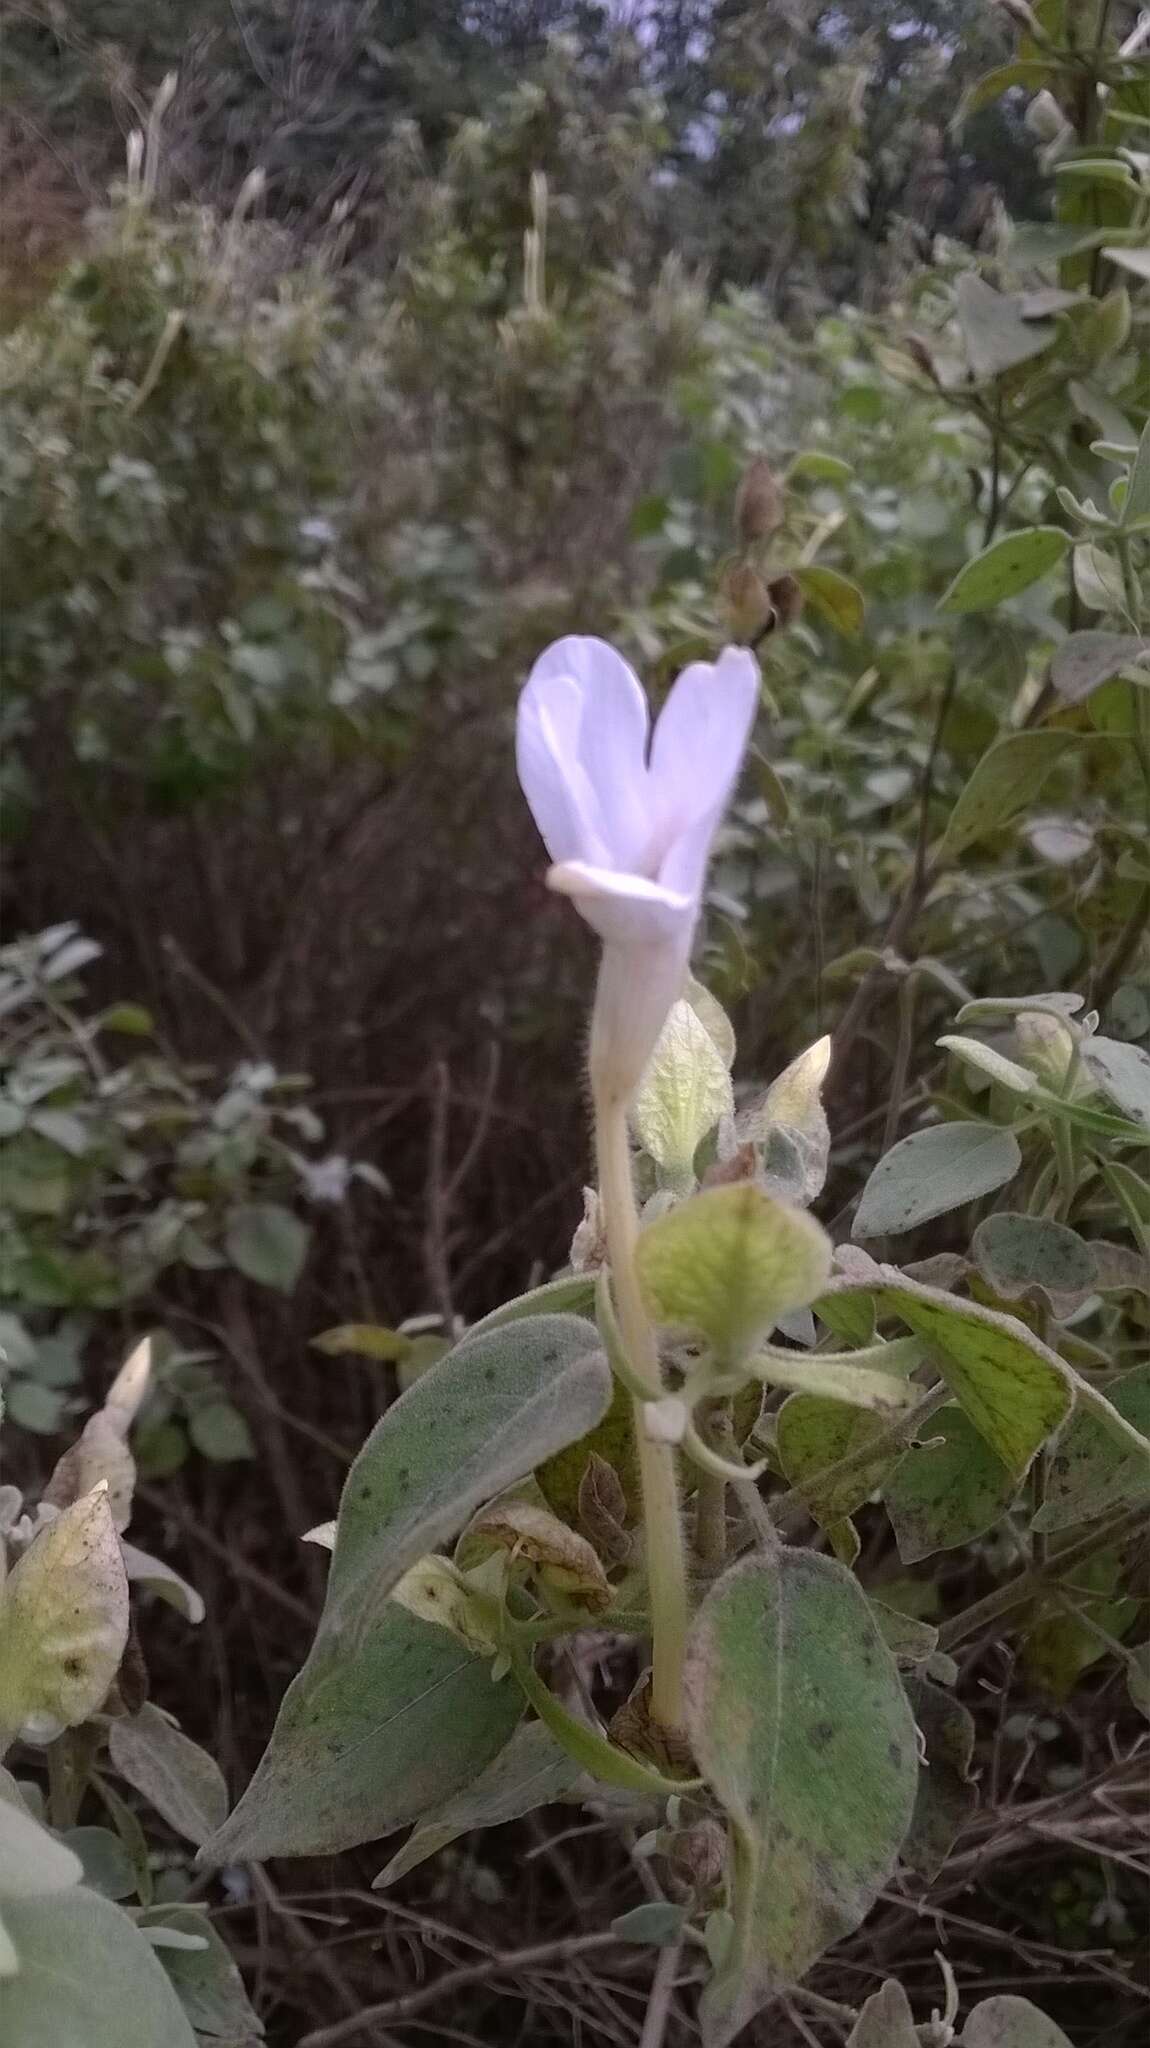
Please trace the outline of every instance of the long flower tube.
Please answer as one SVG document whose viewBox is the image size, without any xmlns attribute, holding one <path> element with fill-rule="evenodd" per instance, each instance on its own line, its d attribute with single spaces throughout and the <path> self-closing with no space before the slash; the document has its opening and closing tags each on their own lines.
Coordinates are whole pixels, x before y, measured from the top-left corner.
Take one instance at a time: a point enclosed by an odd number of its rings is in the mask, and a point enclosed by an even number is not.
<svg viewBox="0 0 1150 2048">
<path fill-rule="evenodd" d="M 678 676 L 652 734 L 642 685 L 624 659 L 602 640 L 570 635 L 541 654 L 520 696 L 516 758 L 522 788 L 553 862 L 548 884 L 571 900 L 604 941 L 589 1048 L 600 1196 L 619 1329 L 632 1379 L 650 1390 L 647 1400 L 635 1398 L 635 1425 L 643 1498 L 653 1649 L 651 1712 L 669 1729 L 682 1723 L 682 1666 L 688 1618 L 686 1574 L 674 1448 L 647 1432 L 646 1410 L 663 1393 L 657 1346 L 639 1286 L 634 1257 L 639 1229 L 626 1116 L 670 1008 L 681 992 L 699 914 L 710 847 L 739 772 L 758 699 L 758 666 L 747 651 L 729 647 L 715 664 L 694 663 Z"/>
</svg>

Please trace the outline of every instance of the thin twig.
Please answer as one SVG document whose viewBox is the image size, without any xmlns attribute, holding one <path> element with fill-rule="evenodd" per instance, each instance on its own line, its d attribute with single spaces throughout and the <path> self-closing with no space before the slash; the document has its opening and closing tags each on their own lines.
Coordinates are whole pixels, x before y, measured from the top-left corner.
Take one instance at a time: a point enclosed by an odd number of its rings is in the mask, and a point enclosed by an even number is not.
<svg viewBox="0 0 1150 2048">
<path fill-rule="evenodd" d="M 1023 1603 L 1040 1594 L 1098 1552 L 1119 1544 L 1143 1530 L 1145 1520 L 1144 1508 L 1134 1508 L 1098 1525 L 1074 1543 L 1054 1555 L 1047 1570 L 1028 1569 L 945 1623 L 939 1631 L 938 1647 L 947 1651 Z"/>
<path fill-rule="evenodd" d="M 350 2018 L 310 2032 L 299 2042 L 299 2048 L 334 2048 L 373 2024 L 390 2024 L 405 2020 L 442 1997 L 452 1995 L 495 1976 L 510 1975 L 568 1963 L 575 1958 L 619 1945 L 622 1938 L 608 1930 L 488 1955 L 480 1962 L 459 1968 L 403 1996 L 364 2008 Z"/>
<path fill-rule="evenodd" d="M 671 2002 L 682 1951 L 683 1939 L 681 1933 L 678 1939 L 661 1951 L 653 1979 L 638 2048 L 662 2048 L 671 2008 Z"/>
</svg>

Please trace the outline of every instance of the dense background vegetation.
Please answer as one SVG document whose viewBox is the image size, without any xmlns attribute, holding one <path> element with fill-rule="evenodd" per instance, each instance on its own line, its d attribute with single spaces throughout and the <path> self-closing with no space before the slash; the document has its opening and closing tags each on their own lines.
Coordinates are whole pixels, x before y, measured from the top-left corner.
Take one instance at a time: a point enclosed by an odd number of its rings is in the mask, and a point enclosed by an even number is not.
<svg viewBox="0 0 1150 2048">
<path fill-rule="evenodd" d="M 600 631 L 627 648 L 656 689 L 729 635 L 758 642 L 768 706 L 713 884 L 700 973 L 738 1018 L 741 1079 L 768 1076 L 825 1029 L 837 1030 L 825 1223 L 841 1239 L 874 1160 L 930 1106 L 952 1116 L 981 1098 L 935 1042 L 969 998 L 1074 989 L 1123 1045 L 1150 1036 L 1147 692 L 1115 665 L 1075 688 L 1053 666 L 1068 632 L 1145 630 L 1146 539 L 1112 541 L 1105 507 L 1147 417 L 1147 68 L 1107 55 L 1137 24 L 1132 6 L 861 5 L 334 4 L 93 4 L 9 7 L 4 74 L 4 808 L 7 951 L 0 959 L 7 1477 L 31 1487 L 135 1333 L 157 1330 L 158 1381 L 134 1436 L 153 1549 L 178 1549 L 209 1604 L 192 1684 L 181 1625 L 155 1632 L 155 1694 L 245 1782 L 322 1595 L 323 1563 L 295 1539 L 329 1514 L 347 1461 L 395 1384 L 447 1330 L 563 1263 L 580 1212 L 588 1143 L 572 1073 L 593 963 L 571 916 L 543 890 L 539 850 L 510 769 L 514 696 L 533 653 L 562 630 Z M 1100 1854 L 1089 1790 L 1120 1757 L 1110 1812 L 1125 1815 L 1137 1718 L 1105 1643 L 1146 1629 L 1112 1584 L 1092 1640 L 971 1665 L 984 1805 L 929 1922 L 893 1896 L 851 1948 L 832 1994 L 856 2000 L 890 1969 L 931 2008 L 940 1940 L 968 1982 L 1055 1982 L 1049 2005 L 1085 2044 L 1136 2039 L 1137 1898 L 1131 1842 Z M 226 1917 L 275 2041 L 412 1980 L 404 1926 L 458 1960 L 450 1926 L 499 1945 L 509 1895 L 538 1930 L 632 1902 L 598 1835 L 564 1846 L 537 1822 L 526 1892 L 493 1835 L 409 1879 L 381 1954 L 369 1856 L 231 1900 Z M 1072 733 L 983 831 L 948 856 L 939 834 L 995 733 Z M 1066 543 L 998 609 L 938 608 L 966 561 L 1010 530 L 1054 527 Z M 941 1612 L 938 1559 L 907 1573 L 875 1511 L 866 1569 L 916 1615 Z M 733 512 L 740 479 L 765 454 L 783 495 L 764 547 L 743 558 Z M 427 1318 L 374 1362 L 308 1348 L 329 1327 Z M 1066 75 L 1043 67 L 1050 39 L 1069 41 L 1120 128 L 1091 133 Z M 1011 1561 L 1008 1527 L 944 1560 L 954 1584 L 976 1592 Z M 1146 1303 L 1129 1289 L 1101 1365 L 1134 1365 L 1147 1338 Z M 308 1895 L 348 1916 L 346 1946 L 308 1962 Z M 633 2008 L 572 1981 L 604 2039 L 638 2040 Z M 476 2036 L 545 2025 L 494 1989 Z M 770 2019 L 772 2042 L 840 2039 L 807 2012 Z M 966 1248 L 953 1215 L 915 1241 L 922 1258 Z M 561 2005 L 545 2038 L 578 2039 Z"/>
</svg>

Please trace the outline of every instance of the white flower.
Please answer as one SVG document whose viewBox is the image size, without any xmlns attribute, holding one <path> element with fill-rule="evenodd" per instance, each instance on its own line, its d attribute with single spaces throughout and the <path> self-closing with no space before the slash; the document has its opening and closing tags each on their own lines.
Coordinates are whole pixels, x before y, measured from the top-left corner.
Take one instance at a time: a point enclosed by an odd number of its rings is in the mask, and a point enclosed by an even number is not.
<svg viewBox="0 0 1150 2048">
<path fill-rule="evenodd" d="M 548 884 L 571 899 L 606 943 L 595 1029 L 610 1044 L 620 1090 L 634 1089 L 685 973 L 699 911 L 711 843 L 739 772 L 758 699 L 759 668 L 748 650 L 728 647 L 716 663 L 693 663 L 677 678 L 650 739 L 647 699 L 633 670 L 613 648 L 597 638 L 570 636 L 555 643 L 539 657 L 520 697 L 516 754 L 521 785 L 553 861 Z"/>
</svg>

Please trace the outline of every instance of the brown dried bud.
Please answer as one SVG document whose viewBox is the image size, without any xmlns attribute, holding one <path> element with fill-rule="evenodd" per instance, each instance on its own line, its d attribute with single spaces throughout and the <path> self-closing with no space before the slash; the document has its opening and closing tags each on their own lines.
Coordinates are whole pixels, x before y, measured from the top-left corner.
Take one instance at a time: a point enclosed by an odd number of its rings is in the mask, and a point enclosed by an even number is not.
<svg viewBox="0 0 1150 2048">
<path fill-rule="evenodd" d="M 622 1563 L 628 1559 L 632 1550 L 632 1539 L 626 1528 L 627 1500 L 619 1475 L 611 1464 L 596 1452 L 592 1452 L 579 1484 L 577 1512 L 580 1531 L 609 1565 Z"/>
<path fill-rule="evenodd" d="M 745 471 L 738 489 L 735 506 L 735 527 L 738 540 L 745 547 L 769 538 L 782 523 L 784 514 L 782 493 L 765 456 L 756 456 Z"/>
<path fill-rule="evenodd" d="M 584 1215 L 574 1234 L 569 1255 L 569 1263 L 575 1272 L 581 1274 L 598 1272 L 607 1262 L 607 1247 L 599 1197 L 595 1189 L 586 1186 L 583 1190 Z"/>
<path fill-rule="evenodd" d="M 771 580 L 767 587 L 773 615 L 770 631 L 782 630 L 796 623 L 803 609 L 804 599 L 803 590 L 797 578 L 787 571 Z"/>
<path fill-rule="evenodd" d="M 751 646 L 774 624 L 774 608 L 766 586 L 756 570 L 747 563 L 737 563 L 725 572 L 722 583 L 722 593 L 731 640 L 740 644 Z"/>
<path fill-rule="evenodd" d="M 727 1844 L 725 1832 L 719 1821 L 706 1816 L 691 1826 L 665 1832 L 661 1840 L 668 1863 L 677 1877 L 694 1891 L 703 1894 L 711 1892 L 721 1883 L 725 1868 Z"/>
<path fill-rule="evenodd" d="M 512 1552 L 515 1560 L 526 1560 L 536 1570 L 540 1583 L 594 1612 L 605 1612 L 614 1598 L 599 1556 L 585 1537 L 575 1532 L 547 1509 L 521 1499 L 506 1498 L 492 1504 L 473 1519 L 466 1533 L 472 1538 L 483 1538 Z"/>
<path fill-rule="evenodd" d="M 921 338 L 913 334 L 907 334 L 905 338 L 906 351 L 916 365 L 935 386 L 939 382 L 937 370 L 931 353 Z"/>
<path fill-rule="evenodd" d="M 728 1158 L 715 1162 L 706 1169 L 702 1177 L 702 1186 L 706 1188 L 737 1183 L 754 1179 L 758 1164 L 755 1144 L 748 1142 L 739 1145 Z"/>
<path fill-rule="evenodd" d="M 651 1688 L 651 1671 L 642 1675 L 626 1701 L 619 1707 L 609 1723 L 607 1732 L 610 1740 L 641 1760 L 652 1762 L 664 1773 L 670 1775 L 695 1775 L 695 1764 L 688 1742 L 680 1730 L 667 1728 L 652 1718 L 650 1702 Z"/>
</svg>

